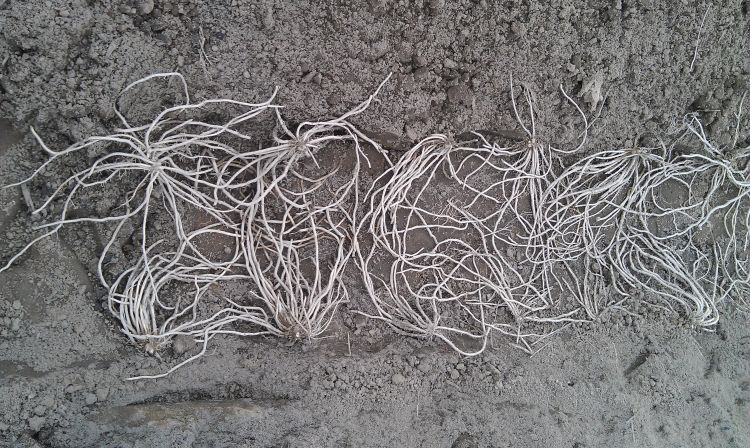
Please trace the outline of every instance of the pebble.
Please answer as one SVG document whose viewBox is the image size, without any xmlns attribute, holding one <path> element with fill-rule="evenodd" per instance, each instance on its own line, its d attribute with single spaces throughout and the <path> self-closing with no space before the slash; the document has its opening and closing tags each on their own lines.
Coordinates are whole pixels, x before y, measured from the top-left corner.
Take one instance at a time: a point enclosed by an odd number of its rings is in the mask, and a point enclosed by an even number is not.
<svg viewBox="0 0 750 448">
<path fill-rule="evenodd" d="M 429 3 L 430 12 L 434 15 L 437 15 L 441 13 L 445 7 L 446 1 L 444 0 L 430 0 Z"/>
<path fill-rule="evenodd" d="M 310 82 L 314 78 L 317 73 L 317 72 L 313 70 L 306 74 L 301 80 L 302 83 L 306 83 Z"/>
<path fill-rule="evenodd" d="M 387 10 L 387 5 L 386 0 L 370 0 L 369 3 L 371 12 L 376 16 L 380 16 L 384 15 Z"/>
<path fill-rule="evenodd" d="M 163 20 L 153 20 L 151 23 L 151 29 L 152 31 L 157 33 L 163 31 L 167 28 L 167 22 Z"/>
<path fill-rule="evenodd" d="M 252 359 L 246 358 L 242 358 L 238 361 L 241 368 L 248 369 L 253 368 L 257 365 L 255 363 Z"/>
<path fill-rule="evenodd" d="M 397 373 L 393 375 L 391 379 L 393 384 L 396 385 L 401 385 L 405 383 L 406 381 L 405 377 L 401 374 Z"/>
<path fill-rule="evenodd" d="M 446 58 L 443 63 L 444 67 L 450 69 L 454 69 L 458 67 L 458 65 L 456 62 L 449 58 Z"/>
<path fill-rule="evenodd" d="M 423 55 L 415 54 L 413 57 L 413 62 L 416 67 L 424 67 L 427 65 L 427 61 L 425 57 Z"/>
<path fill-rule="evenodd" d="M 243 77 L 247 79 L 249 79 L 251 76 L 249 72 L 250 71 L 245 70 L 243 73 Z"/>
<path fill-rule="evenodd" d="M 12 305 L 14 309 L 18 310 L 21 309 L 22 305 L 20 301 L 19 300 L 15 300 Z"/>
<path fill-rule="evenodd" d="M 372 59 L 374 60 L 378 59 L 382 57 L 389 51 L 389 47 L 387 41 L 381 40 L 374 43 L 371 48 L 372 52 Z"/>
<path fill-rule="evenodd" d="M 97 397 L 95 394 L 91 393 L 87 393 L 84 398 L 85 398 L 85 401 L 86 405 L 91 405 L 97 402 Z"/>
<path fill-rule="evenodd" d="M 427 75 L 428 71 L 427 67 L 420 67 L 413 72 L 414 78 L 418 80 L 424 79 Z"/>
<path fill-rule="evenodd" d="M 180 56 L 177 56 L 177 65 L 181 67 L 184 66 L 185 60 L 183 56 L 182 55 L 178 55 Z"/>
<path fill-rule="evenodd" d="M 459 379 L 460 375 L 458 371 L 459 370 L 453 369 L 450 372 L 450 377 L 452 380 L 456 380 Z"/>
<path fill-rule="evenodd" d="M 29 428 L 33 433 L 39 432 L 44 425 L 45 421 L 44 417 L 40 417 L 36 416 L 38 417 L 33 417 L 29 418 L 27 422 L 28 422 Z"/>
<path fill-rule="evenodd" d="M 449 103 L 453 104 L 470 103 L 470 92 L 467 86 L 461 85 L 457 85 L 455 86 L 451 86 L 447 91 L 447 98 Z"/>
<path fill-rule="evenodd" d="M 105 401 L 107 398 L 109 393 L 109 389 L 107 388 L 101 387 L 96 389 L 96 395 L 97 401 Z"/>
<path fill-rule="evenodd" d="M 524 37 L 526 34 L 526 27 L 523 23 L 519 22 L 514 22 L 511 26 L 511 30 L 515 36 L 519 37 L 520 38 Z"/>
<path fill-rule="evenodd" d="M 47 395 L 40 401 L 41 405 L 46 407 L 49 408 L 53 408 L 54 404 L 54 397 L 51 395 Z"/>
<path fill-rule="evenodd" d="M 418 370 L 424 373 L 428 373 L 431 369 L 431 365 L 430 364 L 425 362 L 421 362 L 418 366 Z"/>
<path fill-rule="evenodd" d="M 479 444 L 475 437 L 467 433 L 462 433 L 453 443 L 450 448 L 478 448 Z"/>
<path fill-rule="evenodd" d="M 144 15 L 150 14 L 154 9 L 154 0 L 139 0 L 136 4 L 136 9 L 139 14 Z"/>
<path fill-rule="evenodd" d="M 266 13 L 263 18 L 262 21 L 264 28 L 270 30 L 274 28 L 275 24 L 275 22 L 271 8 L 266 9 Z"/>
<path fill-rule="evenodd" d="M 172 348 L 174 355 L 179 356 L 185 353 L 196 345 L 194 339 L 189 336 L 183 335 L 179 335 L 174 338 Z"/>
</svg>

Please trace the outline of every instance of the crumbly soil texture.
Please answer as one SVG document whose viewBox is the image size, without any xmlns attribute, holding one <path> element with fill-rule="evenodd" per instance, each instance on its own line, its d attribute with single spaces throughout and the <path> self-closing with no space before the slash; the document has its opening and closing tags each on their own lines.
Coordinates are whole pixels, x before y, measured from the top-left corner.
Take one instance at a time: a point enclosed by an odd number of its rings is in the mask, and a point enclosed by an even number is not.
<svg viewBox="0 0 750 448">
<path fill-rule="evenodd" d="M 727 308 L 714 332 L 696 331 L 676 316 L 641 307 L 626 313 L 613 310 L 591 324 L 566 326 L 531 357 L 498 339 L 480 356 L 464 358 L 436 341 L 403 338 L 379 323 L 347 313 L 368 300 L 355 287 L 325 339 L 300 345 L 271 338 L 214 338 L 206 355 L 162 379 L 127 381 L 129 376 L 161 372 L 200 350 L 191 340 L 178 340 L 158 358 L 129 343 L 108 311 L 94 272 L 106 228 L 85 224 L 63 229 L 57 236 L 42 241 L 0 277 L 0 445 L 30 447 L 149 447 L 154 446 L 351 447 L 745 447 L 750 446 L 750 329 L 747 314 Z M 509 77 L 535 93 L 540 133 L 573 143 L 580 130 L 580 115 L 560 93 L 561 84 L 593 120 L 585 150 L 637 146 L 641 140 L 664 131 L 686 113 L 698 112 L 712 139 L 730 138 L 739 101 L 750 80 L 750 4 L 745 0 L 709 1 L 613 0 L 594 1 L 388 0 L 321 1 L 237 0 L 0 0 L 0 185 L 15 182 L 28 175 L 47 158 L 29 131 L 32 126 L 52 149 L 61 149 L 88 136 L 109 133 L 117 124 L 112 102 L 126 85 L 151 73 L 177 71 L 185 75 L 193 97 L 264 101 L 278 85 L 284 117 L 291 122 L 329 118 L 343 114 L 368 96 L 389 73 L 393 74 L 369 109 L 351 121 L 397 158 L 420 138 L 435 132 L 458 136 L 474 130 L 509 136 L 520 130 L 510 103 Z M 69 175 L 90 163 L 84 153 L 50 167 L 25 191 L 19 187 L 0 189 L 0 259 L 3 263 L 35 236 L 31 229 L 46 218 L 28 212 Z M 173 102 L 171 89 L 153 89 L 138 102 L 122 105 L 135 117 Z M 93 198 L 81 208 L 99 212 L 112 206 L 105 197 Z"/>
</svg>

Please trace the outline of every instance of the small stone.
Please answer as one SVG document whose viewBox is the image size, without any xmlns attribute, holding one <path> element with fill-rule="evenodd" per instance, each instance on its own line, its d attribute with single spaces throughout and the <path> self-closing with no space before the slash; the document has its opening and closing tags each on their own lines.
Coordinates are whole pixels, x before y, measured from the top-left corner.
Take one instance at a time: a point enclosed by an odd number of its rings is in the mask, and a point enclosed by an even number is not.
<svg viewBox="0 0 750 448">
<path fill-rule="evenodd" d="M 406 380 L 404 376 L 398 373 L 397 373 L 393 375 L 391 379 L 393 384 L 396 385 L 400 385 L 405 384 Z"/>
<path fill-rule="evenodd" d="M 177 65 L 180 67 L 184 66 L 185 60 L 183 56 L 182 55 L 178 55 L 177 58 Z"/>
<path fill-rule="evenodd" d="M 95 394 L 91 393 L 87 393 L 84 398 L 85 400 L 86 405 L 91 405 L 97 402 L 97 397 Z"/>
<path fill-rule="evenodd" d="M 406 135 L 409 140 L 413 142 L 417 140 L 419 138 L 419 134 L 417 130 L 413 127 L 407 125 L 406 131 Z"/>
<path fill-rule="evenodd" d="M 109 393 L 109 389 L 108 388 L 100 387 L 101 388 L 97 388 L 95 394 L 96 392 L 97 401 L 105 401 L 107 398 Z"/>
<path fill-rule="evenodd" d="M 158 19 L 160 20 L 152 20 L 151 23 L 151 30 L 156 33 L 162 32 L 166 29 L 168 25 L 166 21 L 164 20 Z"/>
<path fill-rule="evenodd" d="M 453 443 L 450 448 L 478 448 L 479 444 L 478 440 L 473 436 L 467 433 L 462 433 Z"/>
<path fill-rule="evenodd" d="M 590 104 L 590 110 L 594 111 L 599 103 L 599 102 L 603 100 L 602 89 L 604 78 L 603 72 L 599 71 L 583 83 L 582 87 L 578 95 L 583 98 L 584 101 Z"/>
<path fill-rule="evenodd" d="M 416 53 L 413 57 L 413 62 L 416 67 L 424 67 L 427 65 L 427 61 L 425 57 L 421 55 L 417 54 Z"/>
<path fill-rule="evenodd" d="M 462 371 L 466 369 L 466 368 L 465 364 L 461 363 L 458 363 L 455 368 L 460 371 Z"/>
<path fill-rule="evenodd" d="M 252 359 L 246 358 L 240 358 L 238 362 L 241 368 L 248 369 L 255 367 L 256 366 Z"/>
<path fill-rule="evenodd" d="M 44 425 L 45 421 L 44 417 L 40 417 L 36 416 L 38 417 L 33 417 L 29 418 L 27 422 L 28 422 L 29 428 L 33 433 L 35 433 L 39 432 Z"/>
<path fill-rule="evenodd" d="M 11 322 L 11 331 L 18 331 L 20 328 L 20 319 L 18 318 L 14 318 Z"/>
<path fill-rule="evenodd" d="M 525 36 L 526 34 L 526 27 L 523 23 L 519 22 L 514 22 L 511 26 L 511 30 L 516 37 L 521 38 Z"/>
<path fill-rule="evenodd" d="M 34 408 L 34 414 L 38 416 L 43 416 L 47 410 L 48 409 L 44 406 L 40 405 Z"/>
<path fill-rule="evenodd" d="M 456 62 L 449 58 L 446 58 L 443 63 L 444 67 L 450 69 L 454 69 L 458 67 L 458 65 Z"/>
<path fill-rule="evenodd" d="M 369 3 L 371 12 L 376 16 L 382 16 L 387 10 L 387 5 L 386 0 L 370 0 Z"/>
<path fill-rule="evenodd" d="M 460 376 L 460 375 L 458 371 L 459 370 L 453 369 L 450 372 L 450 378 L 453 380 L 458 380 Z"/>
<path fill-rule="evenodd" d="M 315 77 L 316 73 L 317 72 L 313 70 L 306 74 L 301 80 L 302 83 L 307 83 L 311 81 Z"/>
<path fill-rule="evenodd" d="M 136 4 L 136 9 L 139 14 L 144 15 L 150 14 L 154 9 L 154 0 L 139 0 Z"/>
<path fill-rule="evenodd" d="M 247 79 L 249 79 L 251 76 L 249 72 L 250 71 L 245 70 L 244 72 L 243 70 L 243 77 Z"/>
<path fill-rule="evenodd" d="M 467 86 L 461 85 L 452 86 L 446 91 L 448 102 L 452 104 L 466 104 L 470 103 L 471 94 Z"/>
<path fill-rule="evenodd" d="M 179 335 L 175 337 L 172 346 L 173 354 L 176 356 L 180 356 L 188 351 L 195 346 L 195 342 L 193 338 L 189 336 L 185 335 Z"/>
<path fill-rule="evenodd" d="M 427 67 L 420 67 L 413 72 L 413 75 L 416 80 L 419 80 L 424 79 L 427 75 L 429 71 Z"/>
<path fill-rule="evenodd" d="M 389 46 L 387 40 L 381 40 L 374 43 L 371 48 L 372 52 L 372 60 L 376 60 L 382 57 L 389 52 Z"/>
<path fill-rule="evenodd" d="M 13 309 L 17 310 L 21 309 L 22 305 L 20 301 L 19 300 L 15 300 L 12 305 L 13 307 Z"/>
<path fill-rule="evenodd" d="M 430 0 L 429 3 L 430 12 L 434 15 L 437 15 L 441 13 L 445 7 L 446 1 L 444 0 Z"/>
<path fill-rule="evenodd" d="M 428 373 L 431 369 L 431 365 L 430 364 L 425 362 L 421 362 L 418 366 L 418 370 L 424 373 Z"/>
<path fill-rule="evenodd" d="M 48 408 L 53 408 L 55 401 L 53 396 L 51 395 L 47 395 L 41 400 L 40 404 Z"/>
<path fill-rule="evenodd" d="M 272 8 L 268 8 L 266 11 L 265 15 L 263 17 L 262 21 L 264 28 L 269 30 L 273 29 L 275 25 L 275 21 L 273 16 L 273 12 Z"/>
</svg>

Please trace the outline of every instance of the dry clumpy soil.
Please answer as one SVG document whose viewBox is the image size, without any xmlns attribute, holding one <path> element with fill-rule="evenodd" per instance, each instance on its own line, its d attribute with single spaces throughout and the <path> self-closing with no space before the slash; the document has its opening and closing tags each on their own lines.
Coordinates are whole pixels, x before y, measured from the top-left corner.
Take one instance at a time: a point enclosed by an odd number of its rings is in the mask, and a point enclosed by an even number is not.
<svg viewBox="0 0 750 448">
<path fill-rule="evenodd" d="M 715 333 L 697 333 L 668 316 L 609 314 L 597 323 L 568 329 L 532 358 L 499 342 L 481 356 L 463 359 L 435 342 L 400 339 L 376 323 L 345 318 L 335 336 L 315 344 L 291 346 L 271 339 L 217 339 L 206 356 L 162 380 L 124 381 L 130 375 L 161 370 L 197 349 L 187 341 L 177 342 L 162 362 L 127 343 L 102 305 L 92 270 L 97 248 L 97 230 L 90 226 L 69 229 L 39 245 L 11 270 L 0 275 L 0 443 L 29 447 L 271 446 L 588 447 L 750 447 L 750 327 L 747 315 L 727 309 Z M 345 1 L 191 0 L 84 1 L 0 0 L 0 185 L 17 181 L 45 158 L 28 131 L 30 124 L 56 149 L 113 126 L 112 99 L 125 85 L 150 73 L 178 70 L 186 76 L 196 98 L 225 97 L 251 101 L 265 99 L 276 85 L 290 120 L 318 119 L 343 113 L 368 95 L 391 71 L 393 76 L 374 105 L 353 121 L 396 155 L 428 133 L 518 129 L 509 104 L 509 75 L 535 90 L 545 133 L 575 139 L 578 117 L 559 93 L 560 83 L 594 116 L 588 148 L 635 145 L 645 135 L 667 129 L 674 118 L 698 110 L 713 137 L 722 140 L 750 78 L 749 3 L 743 0 L 709 2 L 645 0 L 574 1 L 396 0 Z M 32 220 L 20 189 L 0 189 L 0 256 L 4 261 L 27 242 Z M 44 174 L 52 185 L 81 159 Z M 31 190 L 33 199 L 49 192 Z"/>
</svg>

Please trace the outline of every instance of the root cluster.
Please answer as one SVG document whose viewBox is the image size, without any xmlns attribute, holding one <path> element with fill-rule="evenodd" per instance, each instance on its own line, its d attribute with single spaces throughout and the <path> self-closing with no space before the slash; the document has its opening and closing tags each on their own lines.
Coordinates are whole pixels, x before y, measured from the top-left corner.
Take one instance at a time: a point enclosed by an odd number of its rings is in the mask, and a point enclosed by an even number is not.
<svg viewBox="0 0 750 448">
<path fill-rule="evenodd" d="M 710 141 L 696 115 L 689 115 L 650 146 L 586 151 L 589 123 L 584 112 L 561 87 L 561 93 L 580 118 L 582 131 L 575 147 L 559 148 L 541 138 L 534 97 L 529 89 L 511 84 L 512 107 L 525 137 L 507 142 L 476 133 L 464 142 L 439 134 L 424 138 L 396 160 L 348 121 L 368 108 L 383 85 L 350 112 L 332 120 L 289 125 L 273 95 L 258 104 L 219 98 L 192 103 L 185 80 L 177 73 L 151 75 L 126 87 L 120 96 L 133 94 L 145 83 L 168 80 L 181 86 L 181 102 L 159 112 L 148 124 L 133 125 L 115 104 L 120 126 L 109 135 L 91 137 L 60 151 L 53 151 L 31 130 L 50 158 L 19 185 L 30 182 L 58 160 L 79 153 L 94 154 L 87 167 L 64 179 L 33 213 L 57 211 L 56 218 L 40 226 L 42 232 L 0 269 L 6 270 L 40 239 L 56 234 L 63 226 L 96 223 L 111 230 L 101 252 L 97 275 L 107 294 L 108 308 L 127 337 L 155 356 L 177 336 L 191 337 L 201 345 L 199 352 L 163 373 L 133 378 L 160 378 L 204 354 L 211 339 L 218 335 L 254 336 L 271 335 L 299 342 L 325 336 L 341 305 L 350 301 L 354 281 L 346 281 L 350 267 L 358 273 L 368 300 L 356 304 L 355 312 L 383 322 L 400 334 L 443 341 L 462 355 L 475 355 L 500 338 L 532 354 L 548 336 L 571 323 L 593 321 L 612 309 L 629 310 L 642 303 L 680 314 L 697 327 L 710 330 L 718 323 L 720 306 L 729 300 L 742 307 L 750 293 L 750 150 L 740 140 L 741 101 L 733 143 L 721 147 Z M 77 205 L 99 194 L 117 195 L 120 201 L 105 215 L 81 214 Z M 364 182 L 373 157 L 384 159 L 387 168 L 370 182 Z M 152 230 L 154 221 L 166 218 L 170 227 L 166 235 Z M 115 273 L 111 268 L 113 257 L 121 262 Z M 270 136 L 259 132 L 273 122 Z M 228 294 L 227 285 L 243 294 Z"/>
</svg>

